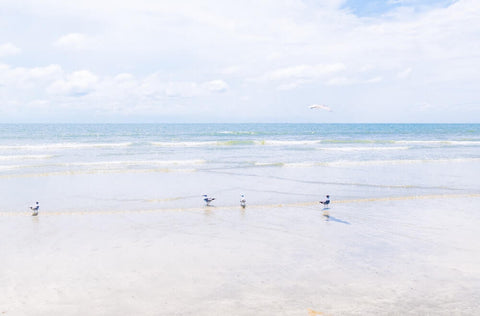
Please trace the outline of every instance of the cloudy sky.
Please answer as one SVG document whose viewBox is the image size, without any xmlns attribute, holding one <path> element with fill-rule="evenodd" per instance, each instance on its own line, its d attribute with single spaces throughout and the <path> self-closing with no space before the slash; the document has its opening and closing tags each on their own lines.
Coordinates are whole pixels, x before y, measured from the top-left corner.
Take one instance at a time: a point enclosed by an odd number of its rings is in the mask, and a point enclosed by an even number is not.
<svg viewBox="0 0 480 316">
<path fill-rule="evenodd" d="M 476 0 L 210 0 L 118 0 L 114 1 L 100 0 L 0 0 L 0 123 L 45 122 L 389 122 L 480 122 L 480 1 Z"/>
</svg>

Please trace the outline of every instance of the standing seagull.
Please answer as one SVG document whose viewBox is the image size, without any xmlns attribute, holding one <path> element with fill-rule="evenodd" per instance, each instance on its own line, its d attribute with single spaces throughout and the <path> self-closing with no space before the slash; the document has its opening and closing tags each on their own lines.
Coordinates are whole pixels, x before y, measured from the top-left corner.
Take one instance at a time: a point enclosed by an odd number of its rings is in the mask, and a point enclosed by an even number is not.
<svg viewBox="0 0 480 316">
<path fill-rule="evenodd" d="M 325 208 L 329 208 L 328 207 L 330 203 L 330 199 L 329 195 L 326 195 L 326 200 L 324 201 L 320 201 L 319 203 L 323 204 Z"/>
<path fill-rule="evenodd" d="M 204 202 L 205 200 L 206 206 L 210 206 L 210 203 L 214 200 L 216 199 L 214 198 L 206 196 L 208 195 L 203 195 L 204 199 L 203 198 Z"/>
<path fill-rule="evenodd" d="M 242 208 L 245 208 L 246 206 L 246 199 L 244 194 L 241 195 L 240 204 Z"/>
<path fill-rule="evenodd" d="M 38 215 L 39 207 L 39 202 L 37 201 L 35 206 L 29 208 L 33 211 L 32 216 L 36 216 Z"/>
<path fill-rule="evenodd" d="M 326 199 L 327 200 L 318 202 L 324 205 L 323 212 L 323 216 L 325 216 L 326 220 L 329 220 L 330 216 L 329 211 L 328 213 L 329 208 L 328 206 L 330 203 L 330 199 L 329 195 L 326 195 Z"/>
</svg>

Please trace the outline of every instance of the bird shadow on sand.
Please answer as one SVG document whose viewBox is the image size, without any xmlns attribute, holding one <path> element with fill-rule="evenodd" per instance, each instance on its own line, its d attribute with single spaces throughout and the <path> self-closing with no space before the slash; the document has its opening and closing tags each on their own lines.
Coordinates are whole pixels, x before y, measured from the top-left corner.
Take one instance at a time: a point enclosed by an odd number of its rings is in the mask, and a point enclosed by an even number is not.
<svg viewBox="0 0 480 316">
<path fill-rule="evenodd" d="M 348 225 L 351 225 L 351 223 L 347 221 L 342 220 L 334 217 L 330 215 L 329 217 L 328 215 L 327 221 L 332 221 Z"/>
</svg>

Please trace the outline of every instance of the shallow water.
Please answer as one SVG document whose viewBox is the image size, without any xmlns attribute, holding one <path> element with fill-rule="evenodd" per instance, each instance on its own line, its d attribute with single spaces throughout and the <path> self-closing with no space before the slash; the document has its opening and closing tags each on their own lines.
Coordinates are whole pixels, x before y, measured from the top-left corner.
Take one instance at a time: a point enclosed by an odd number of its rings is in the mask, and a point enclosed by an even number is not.
<svg viewBox="0 0 480 316">
<path fill-rule="evenodd" d="M 203 193 L 215 196 L 217 206 L 237 205 L 241 193 L 246 195 L 249 204 L 287 203 L 317 201 L 329 193 L 333 200 L 388 196 L 410 196 L 430 194 L 478 193 L 477 176 L 480 172 L 480 125 L 476 124 L 215 124 L 174 124 L 104 125 L 0 125 L 0 189 L 2 193 L 0 212 L 20 212 L 36 201 L 40 201 L 42 212 L 68 210 L 73 211 L 194 207 L 201 205 Z"/>
</svg>

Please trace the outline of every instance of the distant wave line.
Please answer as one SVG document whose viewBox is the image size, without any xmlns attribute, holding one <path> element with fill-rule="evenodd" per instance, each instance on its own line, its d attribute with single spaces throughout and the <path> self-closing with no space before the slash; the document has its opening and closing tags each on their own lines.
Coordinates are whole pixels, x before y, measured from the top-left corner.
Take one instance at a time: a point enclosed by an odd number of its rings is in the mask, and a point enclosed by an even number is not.
<svg viewBox="0 0 480 316">
<path fill-rule="evenodd" d="M 478 141 L 468 140 L 470 141 L 456 140 L 397 140 L 393 142 L 397 144 L 419 145 L 460 145 L 465 146 L 480 145 L 480 140 Z"/>
<path fill-rule="evenodd" d="M 119 143 L 55 143 L 49 144 L 27 145 L 0 145 L 0 150 L 41 150 L 62 149 L 76 149 L 91 148 L 114 147 L 127 147 L 132 145 L 132 142 L 123 142 Z"/>
<path fill-rule="evenodd" d="M 376 147 L 369 146 L 367 147 L 324 147 L 318 148 L 319 150 L 332 151 L 382 151 L 387 150 L 385 151 L 394 150 L 407 150 L 411 147 L 405 146 L 398 146 L 384 147 L 380 147 L 376 146 Z"/>
<path fill-rule="evenodd" d="M 196 160 L 145 160 L 117 161 L 110 161 L 88 162 L 74 162 L 54 163 L 42 165 L 0 165 L 0 170 L 8 170 L 21 169 L 45 167 L 79 167 L 85 166 L 98 167 L 104 167 L 117 168 L 120 166 L 128 167 L 129 166 L 161 165 L 163 166 L 166 165 L 194 165 L 203 164 L 207 161 L 198 159 Z"/>
<path fill-rule="evenodd" d="M 411 145 L 452 145 L 475 146 L 480 145 L 480 140 L 396 140 L 378 139 L 374 140 L 360 139 L 325 139 L 320 141 L 321 143 L 344 144 L 388 144 Z"/>
<path fill-rule="evenodd" d="M 438 159 L 408 159 L 386 160 L 378 160 L 356 161 L 340 161 L 328 163 L 325 165 L 332 166 L 358 166 L 381 165 L 409 164 L 434 163 L 452 163 L 475 162 L 480 162 L 480 158 L 440 158 Z"/>
<path fill-rule="evenodd" d="M 107 166 L 111 165 L 116 166 L 122 165 L 129 166 L 154 165 L 194 165 L 203 164 L 207 161 L 199 159 L 194 160 L 146 160 L 114 161 L 110 161 L 88 162 L 77 162 L 61 163 L 56 165 L 63 166 Z"/>
<path fill-rule="evenodd" d="M 291 146 L 314 145 L 320 144 L 324 141 L 320 140 L 247 140 L 239 140 L 217 141 L 202 141 L 192 142 L 188 141 L 182 142 L 151 142 L 151 144 L 155 146 L 166 147 L 198 147 L 221 146 L 236 146 L 246 145 L 269 146 Z"/>
<path fill-rule="evenodd" d="M 366 144 L 364 145 L 373 144 L 383 145 L 384 146 L 344 147 L 324 147 L 318 148 L 324 150 L 402 150 L 409 149 L 411 146 L 387 146 L 390 145 L 410 145 L 414 146 L 423 145 L 429 145 L 470 146 L 475 146 L 480 145 L 480 141 L 466 141 L 444 140 L 435 141 L 385 140 L 333 140 L 329 139 L 311 140 L 284 140 L 266 139 L 262 140 L 254 139 L 242 139 L 237 140 L 231 140 L 225 141 L 221 140 L 195 141 L 161 142 L 151 142 L 152 145 L 162 147 L 197 147 L 220 146 L 248 145 L 267 146 L 308 146 L 324 144 Z"/>
<path fill-rule="evenodd" d="M 39 173 L 12 174 L 0 175 L 0 178 L 32 178 L 39 177 L 62 176 L 78 175 L 99 174 L 110 174 L 133 173 L 191 173 L 199 171 L 193 168 L 158 168 L 154 169 L 150 168 L 151 169 L 98 169 L 76 170 L 58 171 Z"/>
<path fill-rule="evenodd" d="M 16 160 L 32 160 L 39 159 L 37 160 L 45 159 L 49 159 L 55 157 L 52 155 L 4 155 L 0 155 L 0 159 L 1 161 Z"/>
<path fill-rule="evenodd" d="M 480 141 L 447 140 L 354 140 L 330 139 L 304 140 L 258 139 L 232 139 L 230 140 L 181 141 L 157 141 L 145 142 L 147 144 L 160 147 L 185 147 L 238 146 L 314 146 L 324 144 L 340 144 L 344 145 L 353 144 L 362 144 L 366 145 L 371 144 L 377 144 L 382 146 L 359 146 L 349 147 L 345 146 L 329 147 L 321 147 L 317 149 L 324 150 L 353 151 L 358 150 L 404 150 L 421 145 L 428 146 L 480 146 Z M 44 150 L 67 149 L 104 148 L 114 148 L 129 147 L 135 144 L 141 144 L 143 143 L 131 142 L 117 142 L 111 143 L 107 142 L 93 143 L 74 142 L 34 144 L 12 145 L 0 145 L 0 150 Z M 402 146 L 388 146 L 397 144 Z"/>
<path fill-rule="evenodd" d="M 263 167 L 261 166 L 292 167 L 300 168 L 303 167 L 328 166 L 359 166 L 382 165 L 409 164 L 432 163 L 446 163 L 451 162 L 455 163 L 468 162 L 480 162 L 480 158 L 441 158 L 439 159 L 408 159 L 386 160 L 375 160 L 357 161 L 343 160 L 327 162 L 306 161 L 304 162 L 254 162 L 253 165 Z"/>
<path fill-rule="evenodd" d="M 257 132 L 249 131 L 219 131 L 221 132 L 217 132 L 217 134 L 234 135 L 254 135 L 258 134 Z"/>
</svg>

